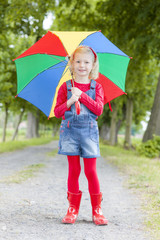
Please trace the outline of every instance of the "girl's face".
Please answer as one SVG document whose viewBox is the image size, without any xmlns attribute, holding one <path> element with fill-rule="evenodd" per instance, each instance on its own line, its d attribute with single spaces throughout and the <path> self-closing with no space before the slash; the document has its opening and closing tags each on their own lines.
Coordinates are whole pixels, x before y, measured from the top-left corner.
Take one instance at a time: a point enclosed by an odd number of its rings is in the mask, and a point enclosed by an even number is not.
<svg viewBox="0 0 160 240">
<path fill-rule="evenodd" d="M 91 54 L 87 53 L 80 53 L 76 52 L 74 57 L 73 64 L 73 70 L 75 77 L 89 77 L 89 75 L 93 67 L 93 58 Z"/>
</svg>

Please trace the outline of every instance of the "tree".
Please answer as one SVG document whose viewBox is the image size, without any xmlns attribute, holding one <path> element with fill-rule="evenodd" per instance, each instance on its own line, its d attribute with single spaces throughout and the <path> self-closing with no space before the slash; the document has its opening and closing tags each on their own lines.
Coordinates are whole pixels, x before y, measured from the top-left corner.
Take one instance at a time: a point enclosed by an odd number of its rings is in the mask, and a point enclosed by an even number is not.
<svg viewBox="0 0 160 240">
<path fill-rule="evenodd" d="M 124 96 L 117 97 L 119 98 L 113 100 L 112 106 L 113 112 L 111 113 L 111 117 L 110 134 L 110 144 L 112 145 L 116 145 L 118 142 L 118 133 L 121 127 L 121 126 L 125 119 L 126 111 L 126 96 L 122 95 Z"/>
<path fill-rule="evenodd" d="M 151 89 L 153 92 L 153 89 L 148 87 L 147 79 L 151 85 L 155 86 L 155 79 L 152 85 L 152 81 L 154 79 L 144 75 L 149 71 L 145 68 L 150 66 L 150 62 L 152 58 L 151 53 L 156 53 L 155 50 L 159 48 L 160 40 L 153 38 L 153 31 L 157 37 L 159 33 L 157 28 L 155 28 L 159 26 L 159 3 L 155 1 L 154 3 L 147 1 L 139 0 L 141 1 L 122 1 L 114 0 L 112 1 L 99 1 L 97 4 L 97 24 L 99 21 L 99 27 L 105 31 L 106 25 L 110 30 L 109 35 L 111 40 L 118 46 L 123 50 L 123 49 L 130 54 L 128 55 L 135 56 L 131 62 L 127 76 L 126 91 L 128 95 L 128 99 L 131 105 L 132 106 L 139 105 L 142 112 L 141 117 L 144 113 L 143 107 L 146 111 L 149 104 L 145 103 L 144 99 L 149 95 L 149 102 L 151 102 Z M 128 131 L 130 131 L 131 117 L 129 126 L 127 120 L 126 137 L 126 142 L 130 147 L 131 143 L 129 137 Z M 155 77 L 157 73 L 157 68 L 154 64 L 155 72 Z M 153 45 L 154 47 L 156 43 L 156 47 L 153 51 Z M 148 93 L 144 96 L 143 92 Z M 131 98 L 134 101 L 131 104 Z M 142 95 L 145 97 L 142 100 Z M 137 110 L 133 107 L 134 111 Z M 127 116 L 130 115 L 126 112 Z"/>
<path fill-rule="evenodd" d="M 159 74 L 159 78 L 156 91 L 154 100 L 153 105 L 151 111 L 150 119 L 146 130 L 143 137 L 143 142 L 145 142 L 150 139 L 152 139 L 154 135 L 159 135 L 160 137 L 160 126 L 159 128 L 160 124 L 160 76 Z"/>
<path fill-rule="evenodd" d="M 53 26 L 54 29 L 62 31 L 71 31 L 69 30 L 76 31 L 91 31 L 97 29 L 96 23 L 94 23 L 94 8 L 96 1 L 90 0 L 89 1 L 85 0 L 59 0 L 59 3 L 57 7 L 54 12 L 56 17 Z"/>
<path fill-rule="evenodd" d="M 11 101 L 16 92 L 16 73 L 14 64 L 12 61 L 12 59 L 19 55 L 23 51 L 24 51 L 29 47 L 42 36 L 45 32 L 43 28 L 43 22 L 45 17 L 49 11 L 54 9 L 55 5 L 55 1 L 50 2 L 50 1 L 39 0 L 29 1 L 12 0 L 10 1 L 2 1 L 3 3 L 1 7 L 1 21 L 0 19 L 1 27 L 0 25 L 1 30 L 0 39 L 2 39 L 1 43 L 0 43 L 3 54 L 3 64 L 0 66 L 1 76 L 0 82 L 3 86 L 3 96 L 1 93 L 1 97 L 0 101 L 5 109 L 6 114 L 4 128 L 4 135 L 6 130 L 8 111 L 9 107 L 12 106 Z M 23 104 L 21 107 L 17 99 L 17 110 L 19 106 L 20 117 L 19 120 L 21 119 L 22 110 L 24 105 L 26 110 L 28 109 L 26 106 L 29 106 L 30 112 L 34 111 L 31 107 L 22 101 L 19 102 Z M 30 128 L 35 129 L 38 137 L 38 121 L 30 122 L 36 124 L 37 126 Z M 14 139 L 16 134 L 18 129 L 17 129 L 20 122 L 18 121 L 15 133 Z M 7 81 L 5 74 L 10 74 Z M 12 68 L 12 74 L 9 68 L 9 64 Z M 9 38 L 12 35 L 12 42 L 11 42 Z M 9 50 L 12 50 L 12 54 L 10 54 Z M 15 108 L 13 105 L 13 109 L 17 112 Z M 36 120 L 39 115 L 37 114 Z M 10 88 L 11 92 L 8 92 Z M 5 135 L 3 138 L 3 140 L 5 139 Z"/>
<path fill-rule="evenodd" d="M 0 97 L 0 101 L 2 105 L 2 109 L 4 110 L 5 114 L 4 119 L 3 136 L 2 141 L 5 141 L 6 135 L 7 122 L 8 118 L 8 112 L 10 108 L 14 113 L 19 113 L 21 110 L 26 104 L 24 100 L 16 101 L 15 102 L 16 88 L 17 87 L 16 80 L 16 71 L 14 62 L 11 60 L 19 53 L 26 44 L 33 41 L 33 38 L 18 37 L 10 31 L 9 30 L 7 31 L 5 30 L 1 32 L 0 37 L 1 41 L 0 42 L 0 58 L 1 62 L 0 69 L 0 86 L 1 92 Z"/>
<path fill-rule="evenodd" d="M 44 33 L 43 24 L 44 19 L 50 9 L 53 9 L 55 5 L 54 1 L 50 2 L 50 1 L 39 0 L 35 0 L 30 2 L 26 1 L 24 2 L 18 0 L 14 1 L 10 1 L 12 2 L 8 8 L 9 15 L 7 18 L 8 21 L 12 20 L 11 27 L 14 32 L 19 34 L 25 34 L 26 37 L 35 36 L 35 41 L 37 41 L 41 38 Z M 26 133 L 28 138 L 34 137 L 38 137 L 39 135 L 38 131 L 39 127 L 39 113 L 38 109 L 37 112 L 36 116 L 31 112 L 34 110 L 30 110 L 32 111 L 28 113 L 28 126 L 27 133 Z"/>
<path fill-rule="evenodd" d="M 116 137 L 116 126 L 117 112 L 117 108 L 116 104 L 112 104 L 113 113 L 112 116 L 111 120 L 110 133 L 110 139 L 109 140 L 111 145 L 115 145 Z"/>
<path fill-rule="evenodd" d="M 13 50 L 11 46 L 10 48 L 11 40 L 11 35 L 7 36 L 5 36 L 1 34 L 0 36 L 1 42 L 0 47 L 0 58 L 1 62 L 0 69 L 0 86 L 1 92 L 0 97 L 0 101 L 4 110 L 5 114 L 4 119 L 3 134 L 2 141 L 5 141 L 6 137 L 6 132 L 8 117 L 8 113 L 10 105 L 14 98 L 14 95 L 13 95 L 16 88 L 16 74 L 14 68 L 14 66 L 10 59 L 10 57 L 13 57 Z M 7 48 L 7 51 L 3 50 Z"/>
<path fill-rule="evenodd" d="M 24 115 L 25 110 L 25 106 L 24 109 L 23 107 L 19 115 L 17 123 L 15 129 L 14 133 L 12 137 L 12 141 L 15 140 L 16 137 L 18 133 L 19 126 L 22 120 L 23 115 Z"/>
</svg>

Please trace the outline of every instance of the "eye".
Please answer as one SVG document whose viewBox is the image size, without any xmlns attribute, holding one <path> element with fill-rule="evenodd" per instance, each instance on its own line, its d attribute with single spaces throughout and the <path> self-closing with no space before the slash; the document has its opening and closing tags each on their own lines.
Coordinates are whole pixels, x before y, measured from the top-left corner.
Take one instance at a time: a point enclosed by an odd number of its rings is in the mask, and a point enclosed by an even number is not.
<svg viewBox="0 0 160 240">
<path fill-rule="evenodd" d="M 87 61 L 84 63 L 88 64 L 90 62 Z"/>
<path fill-rule="evenodd" d="M 80 63 L 79 59 L 78 61 L 77 59 L 76 63 Z"/>
</svg>

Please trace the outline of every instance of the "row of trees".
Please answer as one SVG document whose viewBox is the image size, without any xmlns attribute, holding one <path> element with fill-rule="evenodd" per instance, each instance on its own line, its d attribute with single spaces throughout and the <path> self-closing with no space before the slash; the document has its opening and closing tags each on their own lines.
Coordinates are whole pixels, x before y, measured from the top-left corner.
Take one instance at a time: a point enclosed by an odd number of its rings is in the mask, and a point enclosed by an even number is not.
<svg viewBox="0 0 160 240">
<path fill-rule="evenodd" d="M 55 17 L 51 30 L 57 30 L 69 31 L 73 30 L 78 31 L 101 30 L 112 42 L 128 55 L 134 57 L 130 62 L 127 75 L 126 88 L 127 96 L 122 96 L 112 102 L 113 113 L 109 111 L 108 106 L 105 106 L 104 113 L 99 119 L 99 125 L 102 133 L 106 134 L 113 145 L 117 142 L 117 135 L 120 127 L 125 126 L 125 147 L 131 147 L 131 128 L 132 124 L 139 125 L 141 121 L 145 119 L 147 111 L 151 111 L 150 120 L 146 131 L 143 138 L 143 142 L 152 138 L 153 134 L 160 135 L 160 125 L 158 124 L 160 119 L 160 88 L 159 65 L 160 54 L 158 51 L 160 42 L 159 28 L 160 22 L 159 15 L 160 3 L 157 1 L 152 2 L 149 0 L 122 1 L 114 0 L 103 1 L 71 0 L 48 1 L 40 0 L 27 1 L 13 0 L 7 1 L 3 0 L 1 5 L 0 14 L 0 26 L 1 30 L 0 37 L 0 56 L 1 60 L 0 71 L 0 99 L 1 107 L 5 112 L 3 142 L 5 139 L 5 134 L 7 123 L 8 112 L 11 111 L 19 115 L 19 120 L 17 124 L 18 131 L 18 125 L 22 118 L 23 113 L 28 112 L 28 137 L 38 136 L 38 126 L 39 122 L 44 122 L 44 117 L 40 111 L 21 99 L 14 100 L 14 95 L 16 95 L 16 72 L 14 64 L 10 59 L 13 59 L 39 39 L 45 32 L 43 28 L 43 21 L 50 11 Z M 45 124 L 57 124 L 56 118 L 45 122 Z"/>
<path fill-rule="evenodd" d="M 1 89 L 0 99 L 1 107 L 5 113 L 4 120 L 3 134 L 2 141 L 5 141 L 6 135 L 6 131 L 8 116 L 9 112 L 14 112 L 15 114 L 19 114 L 19 117 L 13 138 L 14 140 L 18 132 L 18 127 L 22 119 L 23 115 L 27 113 L 28 124 L 26 136 L 29 138 L 34 137 L 38 137 L 39 123 L 49 124 L 49 125 L 53 124 L 46 119 L 39 110 L 38 110 L 30 104 L 19 98 L 15 100 L 14 96 L 16 95 L 16 71 L 15 64 L 11 60 L 15 58 L 41 38 L 45 32 L 43 28 L 43 22 L 49 11 L 53 11 L 55 7 L 55 1 L 44 1 L 40 0 L 32 1 L 25 1 L 23 2 L 19 0 L 14 1 L 10 1 L 2 0 L 0 10 L 0 26 L 1 30 L 0 37 L 0 56 L 1 60 L 0 71 L 0 91 Z M 51 121 L 55 123 L 55 119 Z"/>
</svg>

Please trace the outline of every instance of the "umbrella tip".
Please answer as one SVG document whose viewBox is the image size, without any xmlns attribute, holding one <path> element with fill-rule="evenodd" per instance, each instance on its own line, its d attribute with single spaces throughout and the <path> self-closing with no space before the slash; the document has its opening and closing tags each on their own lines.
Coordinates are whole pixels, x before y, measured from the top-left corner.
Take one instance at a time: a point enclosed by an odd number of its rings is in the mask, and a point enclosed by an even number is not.
<svg viewBox="0 0 160 240">
<path fill-rule="evenodd" d="M 18 94 L 15 96 L 15 99 L 18 95 Z"/>
<path fill-rule="evenodd" d="M 101 30 L 98 31 L 101 32 Z"/>
<path fill-rule="evenodd" d="M 49 117 L 48 115 L 48 119 L 49 121 Z"/>
<path fill-rule="evenodd" d="M 68 62 L 70 60 L 70 56 L 68 54 L 65 58 L 66 61 Z"/>
<path fill-rule="evenodd" d="M 128 57 L 131 59 L 133 59 L 133 57 Z"/>
</svg>

